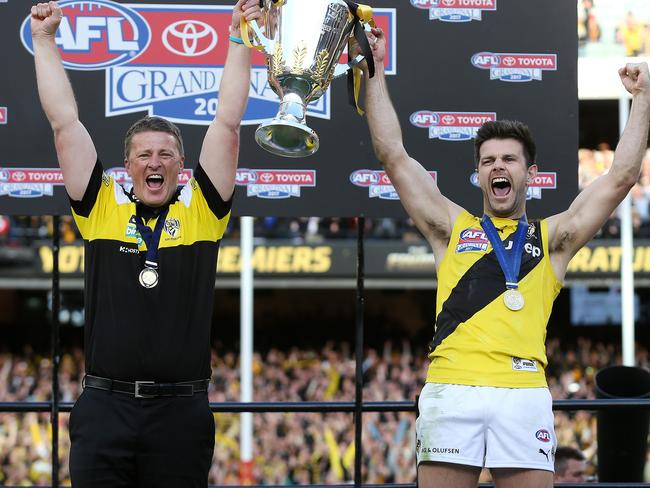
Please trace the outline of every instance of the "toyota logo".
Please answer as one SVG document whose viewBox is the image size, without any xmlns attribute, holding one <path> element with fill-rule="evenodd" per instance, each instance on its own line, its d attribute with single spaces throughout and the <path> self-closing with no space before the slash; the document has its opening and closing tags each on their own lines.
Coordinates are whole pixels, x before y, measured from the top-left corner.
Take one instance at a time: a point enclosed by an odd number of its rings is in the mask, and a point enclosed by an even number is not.
<svg viewBox="0 0 650 488">
<path fill-rule="evenodd" d="M 273 179 L 273 175 L 270 173 L 262 173 L 260 176 L 260 180 L 265 183 L 270 183 Z"/>
<path fill-rule="evenodd" d="M 208 24 L 204 22 L 196 20 L 182 20 L 169 25 L 162 33 L 162 42 L 169 51 L 180 56 L 191 57 L 201 56 L 211 51 L 217 43 L 218 36 L 215 30 Z"/>
<path fill-rule="evenodd" d="M 21 182 L 26 180 L 27 176 L 23 171 L 15 171 L 12 176 L 14 177 L 12 179 L 17 182 Z"/>
<path fill-rule="evenodd" d="M 443 0 L 443 5 L 449 7 L 453 6 L 455 2 L 455 0 Z"/>
<path fill-rule="evenodd" d="M 455 117 L 452 115 L 446 115 L 442 117 L 442 121 L 444 125 L 450 125 L 454 124 L 455 121 Z"/>
<path fill-rule="evenodd" d="M 511 56 L 506 56 L 508 57 L 504 57 L 503 62 L 504 65 L 508 66 L 512 66 L 516 63 L 516 59 L 515 58 Z"/>
</svg>

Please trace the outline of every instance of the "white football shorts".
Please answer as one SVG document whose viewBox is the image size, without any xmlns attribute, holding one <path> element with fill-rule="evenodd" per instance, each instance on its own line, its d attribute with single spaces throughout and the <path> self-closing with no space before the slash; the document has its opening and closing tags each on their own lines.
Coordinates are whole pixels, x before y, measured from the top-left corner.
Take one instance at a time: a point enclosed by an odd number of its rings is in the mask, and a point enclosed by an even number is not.
<svg viewBox="0 0 650 488">
<path fill-rule="evenodd" d="M 419 398 L 419 416 L 416 422 L 416 450 L 417 462 L 443 462 L 490 468 L 524 468 L 554 471 L 554 457 L 557 441 L 555 434 L 551 395 L 547 388 L 505 388 L 433 383 L 426 383 Z"/>
</svg>

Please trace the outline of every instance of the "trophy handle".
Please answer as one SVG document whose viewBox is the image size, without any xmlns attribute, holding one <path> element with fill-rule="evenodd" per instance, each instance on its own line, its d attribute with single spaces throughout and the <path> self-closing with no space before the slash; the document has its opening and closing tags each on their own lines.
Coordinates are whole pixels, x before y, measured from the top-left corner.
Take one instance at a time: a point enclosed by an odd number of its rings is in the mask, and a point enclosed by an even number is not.
<svg viewBox="0 0 650 488">
<path fill-rule="evenodd" d="M 242 16 L 240 19 L 240 28 L 242 39 L 247 47 L 256 49 L 268 55 L 272 53 L 275 45 L 275 41 L 268 39 L 263 33 L 256 20 L 249 22 Z M 255 43 L 250 42 L 249 26 L 252 29 Z"/>
<path fill-rule="evenodd" d="M 359 54 L 352 60 L 346 64 L 341 63 L 337 65 L 335 69 L 333 74 L 333 78 L 337 78 L 341 76 L 347 74 L 348 70 L 353 68 L 365 59 L 363 55 Z"/>
</svg>

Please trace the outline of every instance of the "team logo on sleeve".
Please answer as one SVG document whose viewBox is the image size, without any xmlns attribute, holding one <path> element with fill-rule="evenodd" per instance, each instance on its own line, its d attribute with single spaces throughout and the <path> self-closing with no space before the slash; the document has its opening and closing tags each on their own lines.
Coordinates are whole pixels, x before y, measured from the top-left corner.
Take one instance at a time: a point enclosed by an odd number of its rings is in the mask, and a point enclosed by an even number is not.
<svg viewBox="0 0 650 488">
<path fill-rule="evenodd" d="M 109 0 L 63 0 L 59 2 L 64 16 L 55 38 L 65 67 L 74 70 L 104 70 L 106 74 L 105 91 L 105 115 L 109 117 L 138 112 L 164 117 L 173 122 L 207 126 L 214 118 L 217 109 L 219 89 L 229 45 L 229 29 L 232 15 L 232 5 L 147 4 L 143 3 L 120 4 Z M 268 83 L 266 58 L 256 50 L 253 55 L 249 99 L 242 121 L 244 125 L 257 124 L 276 115 L 280 101 Z M 396 8 L 374 9 L 374 20 L 387 34 L 386 74 L 396 74 Z M 308 106 L 307 116 L 331 119 L 331 95 L 329 91 Z M 25 47 L 33 54 L 29 17 L 26 17 L 21 28 L 21 38 Z M 347 53 L 343 53 L 339 61 L 347 64 Z"/>
<path fill-rule="evenodd" d="M 557 54 L 551 54 L 498 53 L 484 52 L 475 53 L 471 58 L 471 62 L 474 67 L 490 71 L 490 79 L 511 82 L 528 82 L 534 80 L 542 80 L 543 71 L 557 71 Z"/>
<path fill-rule="evenodd" d="M 482 20 L 482 11 L 497 11 L 497 0 L 410 0 L 412 6 L 416 8 L 429 10 L 429 20 L 439 20 L 445 22 L 451 22 L 458 23 Z"/>
<path fill-rule="evenodd" d="M 266 199 L 282 199 L 301 196 L 301 189 L 304 187 L 316 187 L 316 170 L 286 170 L 264 169 L 248 169 L 242 168 L 237 170 L 236 179 L 236 186 L 246 186 L 248 197 L 256 197 Z"/>
<path fill-rule="evenodd" d="M 556 172 L 538 172 L 535 178 L 533 178 L 527 188 L 526 197 L 527 200 L 536 199 L 542 199 L 542 190 L 547 189 L 551 189 L 553 190 L 557 188 L 557 176 Z M 470 176 L 470 182 L 474 187 L 479 187 L 478 176 L 476 172 L 473 172 Z"/>
<path fill-rule="evenodd" d="M 466 141 L 475 138 L 478 129 L 486 122 L 496 120 L 498 115 L 494 112 L 435 112 L 424 110 L 412 113 L 409 119 L 412 125 L 421 128 L 425 128 L 429 130 L 429 139 L 439 139 L 445 141 Z"/>
<path fill-rule="evenodd" d="M 385 171 L 379 171 L 367 169 L 361 169 L 353 172 L 350 176 L 350 182 L 354 185 L 360 187 L 367 187 L 369 191 L 369 198 L 377 198 L 385 200 L 399 200 L 399 196 L 388 176 Z M 430 171 L 428 172 L 435 182 L 437 181 L 437 171 Z"/>
<path fill-rule="evenodd" d="M 468 228 L 461 231 L 460 233 L 458 242 L 456 246 L 456 253 L 471 252 L 484 252 L 488 250 L 489 239 L 483 230 L 478 228 Z"/>
</svg>

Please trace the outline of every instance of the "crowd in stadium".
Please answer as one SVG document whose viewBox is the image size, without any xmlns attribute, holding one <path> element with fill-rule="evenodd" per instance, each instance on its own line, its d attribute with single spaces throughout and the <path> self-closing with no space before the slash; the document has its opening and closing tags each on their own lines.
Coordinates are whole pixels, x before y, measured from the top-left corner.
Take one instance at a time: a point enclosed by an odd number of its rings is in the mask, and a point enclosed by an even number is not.
<svg viewBox="0 0 650 488">
<path fill-rule="evenodd" d="M 254 454 L 253 481 L 257 484 L 342 483 L 352 481 L 354 474 L 354 433 L 352 415 L 347 413 L 254 413 Z M 284 351 L 273 349 L 254 357 L 254 401 L 354 401 L 355 361 L 349 345 L 329 343 L 319 350 L 295 349 Z M 415 480 L 414 439 L 414 412 L 396 413 L 363 413 L 363 483 L 409 483 Z M 0 414 L 0 484 L 21 485 L 27 480 L 36 485 L 49 485 L 51 469 L 51 432 L 48 413 L 7 414 Z M 549 386 L 554 398 L 595 398 L 594 375 L 600 368 L 621 363 L 620 351 L 614 346 L 581 338 L 571 346 L 558 339 L 549 339 L 547 346 L 549 364 L 547 371 Z M 382 350 L 367 349 L 363 364 L 365 401 L 403 400 L 413 401 L 421 388 L 427 366 L 426 355 L 420 351 L 414 352 L 406 341 L 399 346 L 387 342 Z M 20 353 L 0 353 L 0 401 L 45 401 L 51 398 L 51 360 L 26 348 Z M 210 484 L 239 484 L 239 415 L 218 413 L 216 417 L 216 445 L 210 477 Z M 584 453 L 588 461 L 588 474 L 595 474 L 596 452 L 596 417 L 587 411 L 554 413 L 559 445 L 576 447 Z M 239 358 L 235 352 L 214 350 L 212 361 L 212 378 L 209 395 L 212 402 L 239 401 Z M 60 368 L 61 400 L 70 403 L 79 395 L 83 366 L 83 355 L 80 349 L 71 349 L 63 355 Z M 68 464 L 69 443 L 67 426 L 68 414 L 60 414 L 60 435 L 61 479 L 69 485 Z M 650 368 L 650 356 L 647 349 L 638 346 L 636 357 L 638 366 Z"/>
<path fill-rule="evenodd" d="M 255 232 L 256 237 L 289 239 L 297 243 L 319 243 L 326 239 L 357 238 L 357 220 L 350 218 L 321 218 L 315 217 L 293 218 L 279 218 L 270 216 L 256 219 Z M 48 239 L 52 236 L 52 217 L 44 216 L 21 217 L 0 215 L 0 244 L 12 246 L 29 245 L 33 240 Z M 643 162 L 643 170 L 638 183 L 632 191 L 634 236 L 641 238 L 650 238 L 650 149 Z M 365 237 L 372 239 L 398 239 L 409 242 L 421 240 L 421 236 L 410 219 L 377 218 L 379 219 L 366 219 Z M 580 149 L 578 154 L 579 160 L 579 188 L 582 189 L 597 177 L 608 170 L 613 160 L 613 150 L 605 144 L 601 144 L 598 149 Z M 80 238 L 71 217 L 63 216 L 61 227 L 62 242 L 72 242 Z M 597 237 L 610 238 L 618 238 L 620 233 L 620 219 L 615 212 Z M 231 219 L 226 236 L 233 239 L 238 237 L 238 219 Z"/>
</svg>

